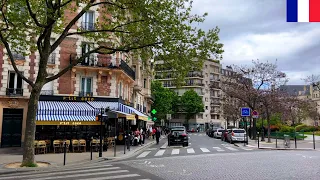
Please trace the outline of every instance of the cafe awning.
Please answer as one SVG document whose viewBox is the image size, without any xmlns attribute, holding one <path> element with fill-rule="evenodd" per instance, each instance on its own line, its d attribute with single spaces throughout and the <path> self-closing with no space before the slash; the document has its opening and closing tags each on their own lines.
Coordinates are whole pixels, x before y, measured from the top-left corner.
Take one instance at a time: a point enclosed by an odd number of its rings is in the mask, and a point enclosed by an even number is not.
<svg viewBox="0 0 320 180">
<path fill-rule="evenodd" d="M 126 106 L 118 102 L 113 102 L 95 101 L 88 101 L 87 103 L 91 105 L 95 110 L 96 108 L 96 112 L 100 112 L 98 111 L 102 108 L 107 108 L 107 107 L 112 111 L 117 113 L 118 115 L 118 117 L 124 117 L 128 119 L 129 120 L 135 120 L 135 115 L 131 114 L 130 112 L 131 112 L 129 108 Z"/>
<path fill-rule="evenodd" d="M 138 119 L 145 121 L 148 121 L 148 117 L 149 116 L 145 115 L 139 111 L 132 107 L 128 106 L 126 106 L 129 110 L 130 108 L 130 113 L 134 113 L 134 114 L 138 115 Z"/>
<path fill-rule="evenodd" d="M 113 111 L 117 113 L 118 113 L 118 117 L 122 117 L 127 119 L 128 120 L 135 120 L 135 115 L 131 114 L 128 114 L 123 112 L 117 111 Z"/>
<path fill-rule="evenodd" d="M 37 115 L 36 118 L 36 125 L 100 125 L 100 122 L 98 122 L 95 120 L 95 116 L 84 116 L 66 115 Z"/>
</svg>

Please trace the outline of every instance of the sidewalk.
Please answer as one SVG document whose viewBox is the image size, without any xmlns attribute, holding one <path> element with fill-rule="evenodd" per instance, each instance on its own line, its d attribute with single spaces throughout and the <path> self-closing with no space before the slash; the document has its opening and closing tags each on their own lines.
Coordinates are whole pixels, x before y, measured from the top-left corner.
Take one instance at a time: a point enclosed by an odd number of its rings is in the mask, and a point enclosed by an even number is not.
<svg viewBox="0 0 320 180">
<path fill-rule="evenodd" d="M 70 152 L 66 154 L 66 166 L 79 165 L 79 164 L 109 160 L 113 161 L 128 158 L 135 155 L 138 152 L 142 150 L 151 146 L 157 142 L 151 139 L 151 140 L 146 139 L 144 146 L 131 146 L 130 151 L 126 148 L 126 154 L 124 154 L 124 145 L 116 145 L 116 157 L 114 157 L 114 148 L 109 149 L 103 152 L 103 157 L 99 159 L 99 152 L 93 152 L 92 161 L 90 160 L 91 156 L 91 152 L 73 153 Z M 5 164 L 16 162 L 22 162 L 22 148 L 18 148 L 0 148 L 0 168 L 4 168 Z M 36 161 L 48 162 L 52 165 L 49 167 L 54 167 L 63 166 L 64 157 L 64 153 L 57 153 L 55 154 L 51 153 L 46 154 L 39 154 L 35 156 Z M 163 135 L 160 140 L 164 138 Z M 34 169 L 36 168 L 31 168 Z"/>
<path fill-rule="evenodd" d="M 282 139 L 272 139 L 271 137 L 271 141 L 272 142 L 268 143 L 268 139 L 266 136 L 265 141 L 261 141 L 261 137 L 259 143 L 259 148 L 262 149 L 266 149 L 285 150 L 295 150 L 293 149 L 300 150 L 313 150 L 314 148 L 314 144 L 315 143 L 315 151 L 316 150 L 320 150 L 320 140 L 319 138 L 315 138 L 315 142 L 314 142 L 312 138 L 310 140 L 310 138 L 303 140 L 297 140 L 295 143 L 295 141 L 291 139 L 290 142 L 290 147 L 285 147 L 284 144 L 284 140 Z M 258 148 L 258 141 L 249 139 L 247 147 Z M 240 146 L 244 146 L 244 143 L 236 143 L 236 145 Z"/>
</svg>

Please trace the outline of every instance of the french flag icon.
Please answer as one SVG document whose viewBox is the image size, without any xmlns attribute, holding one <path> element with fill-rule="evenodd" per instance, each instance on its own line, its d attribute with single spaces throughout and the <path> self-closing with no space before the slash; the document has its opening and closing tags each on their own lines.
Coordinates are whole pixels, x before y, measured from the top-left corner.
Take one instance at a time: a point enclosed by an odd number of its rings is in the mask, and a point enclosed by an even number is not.
<svg viewBox="0 0 320 180">
<path fill-rule="evenodd" d="M 320 22 L 320 0 L 287 0 L 287 22 Z"/>
</svg>

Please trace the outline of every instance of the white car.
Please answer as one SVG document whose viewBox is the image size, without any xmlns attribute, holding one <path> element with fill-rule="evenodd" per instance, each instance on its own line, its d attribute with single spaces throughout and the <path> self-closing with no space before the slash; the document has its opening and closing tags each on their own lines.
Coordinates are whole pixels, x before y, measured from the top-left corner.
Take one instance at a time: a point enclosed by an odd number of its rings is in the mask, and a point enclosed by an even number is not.
<svg viewBox="0 0 320 180">
<path fill-rule="evenodd" d="M 224 131 L 225 130 L 220 128 L 216 130 L 215 129 L 213 136 L 215 138 L 221 138 L 222 134 Z"/>
<path fill-rule="evenodd" d="M 246 131 L 243 129 L 234 129 L 236 128 L 232 129 L 230 133 L 228 133 L 227 139 L 230 143 L 237 142 L 245 142 L 247 140 Z"/>
</svg>

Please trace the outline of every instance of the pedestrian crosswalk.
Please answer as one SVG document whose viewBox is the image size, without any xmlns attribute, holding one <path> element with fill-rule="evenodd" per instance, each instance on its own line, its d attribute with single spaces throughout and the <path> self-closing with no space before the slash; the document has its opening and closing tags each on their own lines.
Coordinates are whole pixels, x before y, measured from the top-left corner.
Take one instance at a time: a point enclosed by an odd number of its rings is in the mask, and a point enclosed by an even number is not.
<svg viewBox="0 0 320 180">
<path fill-rule="evenodd" d="M 139 180 L 143 179 L 146 180 L 150 180 L 152 177 L 145 177 L 148 175 L 142 175 L 140 174 L 130 167 L 122 165 L 100 164 L 92 164 L 90 165 L 80 166 L 64 168 L 55 168 L 39 171 L 20 172 L 0 175 L 0 180 L 31 180 L 35 179 L 40 180 L 52 180 L 59 179 L 63 180 L 66 179 L 89 180 L 110 180 L 114 179 L 131 180 Z"/>
<path fill-rule="evenodd" d="M 223 145 L 225 146 L 217 147 L 212 147 L 194 148 L 190 147 L 182 148 L 175 148 L 159 149 L 152 151 L 145 151 L 138 155 L 136 158 L 155 157 L 178 155 L 198 154 L 205 153 L 224 152 L 232 152 L 247 151 L 254 150 L 247 147 L 234 147 Z"/>
</svg>

